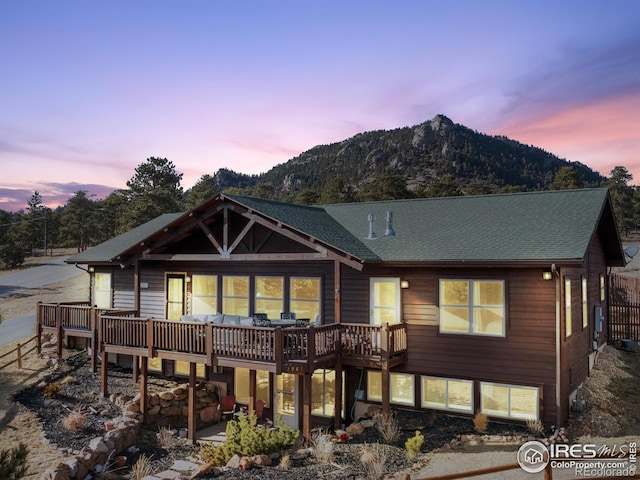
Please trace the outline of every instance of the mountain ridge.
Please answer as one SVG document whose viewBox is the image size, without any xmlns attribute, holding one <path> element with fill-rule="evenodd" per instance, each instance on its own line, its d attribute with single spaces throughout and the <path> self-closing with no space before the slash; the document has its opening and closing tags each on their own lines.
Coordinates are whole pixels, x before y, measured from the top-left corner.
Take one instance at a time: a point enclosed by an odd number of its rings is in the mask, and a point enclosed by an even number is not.
<svg viewBox="0 0 640 480">
<path fill-rule="evenodd" d="M 213 176 L 220 190 L 231 188 L 242 190 L 266 190 L 273 199 L 293 199 L 297 193 L 308 190 L 321 194 L 332 179 L 338 178 L 357 191 L 379 175 L 399 175 L 405 180 L 408 190 L 420 194 L 436 179 L 450 176 L 463 194 L 494 193 L 507 190 L 531 191 L 548 189 L 559 169 L 568 166 L 576 170 L 585 187 L 598 186 L 606 178 L 582 163 L 567 161 L 539 147 L 524 144 L 501 135 L 491 136 L 455 123 L 445 115 L 439 114 L 431 119 L 416 125 L 386 130 L 376 130 L 359 133 L 342 141 L 315 146 L 261 174 L 250 176 L 222 168 Z"/>
</svg>

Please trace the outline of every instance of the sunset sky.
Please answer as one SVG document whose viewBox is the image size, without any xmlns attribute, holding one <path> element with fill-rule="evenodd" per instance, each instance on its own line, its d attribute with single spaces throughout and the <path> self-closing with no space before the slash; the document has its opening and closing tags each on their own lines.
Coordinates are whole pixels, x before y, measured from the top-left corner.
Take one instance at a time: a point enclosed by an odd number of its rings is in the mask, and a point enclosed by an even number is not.
<svg viewBox="0 0 640 480">
<path fill-rule="evenodd" d="M 0 210 L 15 211 L 22 208 L 36 189 L 50 208 L 63 203 L 77 190 L 86 190 L 100 199 L 116 188 L 125 188 L 136 167 L 152 156 L 167 157 L 183 175 L 183 188 L 188 189 L 204 174 L 212 174 L 222 167 L 249 174 L 262 173 L 314 146 L 340 141 L 359 132 L 416 125 L 440 113 L 469 128 L 538 146 L 568 160 L 582 162 L 607 177 L 615 165 L 624 165 L 640 183 L 640 0 L 575 1 L 295 0 L 172 0 L 49 1 L 3 0 L 0 6 Z"/>
</svg>

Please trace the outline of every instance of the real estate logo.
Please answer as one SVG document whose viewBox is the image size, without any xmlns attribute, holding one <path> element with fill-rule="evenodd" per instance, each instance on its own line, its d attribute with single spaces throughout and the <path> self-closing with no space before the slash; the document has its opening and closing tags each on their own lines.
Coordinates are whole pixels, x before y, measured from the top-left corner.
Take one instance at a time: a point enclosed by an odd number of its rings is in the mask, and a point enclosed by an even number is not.
<svg viewBox="0 0 640 480">
<path fill-rule="evenodd" d="M 550 455 L 546 446 L 542 443 L 538 441 L 528 441 L 519 448 L 517 455 L 517 460 L 521 468 L 528 473 L 538 473 L 544 470 L 550 461 Z"/>
<path fill-rule="evenodd" d="M 637 470 L 636 462 L 637 450 L 637 443 L 633 442 L 623 445 L 615 445 L 611 446 L 590 444 L 553 444 L 548 447 L 540 441 L 528 441 L 519 448 L 517 455 L 518 464 L 526 473 L 539 473 L 549 466 L 553 469 L 570 469 L 575 477 L 612 477 L 619 478 L 629 476 L 634 476 Z"/>
</svg>

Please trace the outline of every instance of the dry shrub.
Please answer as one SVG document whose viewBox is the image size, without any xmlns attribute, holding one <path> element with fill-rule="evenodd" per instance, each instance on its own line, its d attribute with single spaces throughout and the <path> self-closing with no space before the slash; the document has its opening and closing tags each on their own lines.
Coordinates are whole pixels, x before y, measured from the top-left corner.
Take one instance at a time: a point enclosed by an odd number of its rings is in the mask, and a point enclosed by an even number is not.
<svg viewBox="0 0 640 480">
<path fill-rule="evenodd" d="M 475 430 L 479 433 L 485 433 L 487 429 L 489 424 L 489 420 L 487 415 L 481 412 L 477 412 L 474 417 L 473 421 Z"/>
<path fill-rule="evenodd" d="M 320 463 L 328 464 L 332 462 L 335 446 L 331 436 L 325 430 L 320 430 L 315 432 L 311 441 L 314 448 L 313 449 L 315 459 Z"/>
<path fill-rule="evenodd" d="M 385 473 L 385 464 L 387 460 L 387 453 L 385 449 L 385 446 L 379 443 L 369 445 L 365 444 L 360 449 L 360 461 L 366 473 L 366 478 L 374 480 L 381 479 Z"/>
<path fill-rule="evenodd" d="M 135 463 L 132 467 L 133 480 L 142 480 L 144 477 L 151 476 L 152 470 L 151 457 L 147 457 L 146 455 L 142 454 Z"/>
<path fill-rule="evenodd" d="M 532 435 L 536 436 L 540 436 L 544 433 L 545 429 L 543 424 L 541 420 L 531 419 L 526 419 L 526 424 L 527 428 Z"/>
<path fill-rule="evenodd" d="M 60 381 L 60 385 L 65 385 L 70 384 L 75 382 L 75 378 L 72 376 L 69 375 Z"/>
<path fill-rule="evenodd" d="M 86 427 L 86 415 L 76 412 L 72 412 L 63 418 L 62 423 L 63 428 L 67 430 L 76 432 L 81 431 Z"/>
<path fill-rule="evenodd" d="M 287 454 L 282 457 L 278 467 L 279 468 L 286 470 L 290 469 L 293 465 L 293 462 L 291 456 Z"/>
<path fill-rule="evenodd" d="M 55 382 L 52 383 L 45 386 L 43 392 L 43 396 L 46 398 L 52 398 L 59 394 L 61 390 L 61 387 L 59 383 Z"/>
<path fill-rule="evenodd" d="M 382 436 L 385 443 L 392 444 L 396 442 L 401 437 L 401 430 L 398 422 L 394 414 L 389 414 L 381 413 L 376 415 L 375 420 L 377 421 L 376 426 Z"/>
<path fill-rule="evenodd" d="M 170 431 L 168 429 L 160 427 L 157 436 L 159 446 L 166 448 L 170 447 L 172 442 L 172 435 Z"/>
</svg>

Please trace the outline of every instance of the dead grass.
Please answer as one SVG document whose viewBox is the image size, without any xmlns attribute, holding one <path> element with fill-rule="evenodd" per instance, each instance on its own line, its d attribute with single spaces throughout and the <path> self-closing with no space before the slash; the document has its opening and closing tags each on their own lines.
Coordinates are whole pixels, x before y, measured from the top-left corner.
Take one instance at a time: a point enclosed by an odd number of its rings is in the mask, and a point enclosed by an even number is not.
<svg viewBox="0 0 640 480">
<path fill-rule="evenodd" d="M 0 370 L 0 450 L 8 450 L 21 442 L 26 444 L 29 450 L 27 458 L 28 470 L 23 480 L 38 480 L 45 469 L 65 460 L 66 455 L 53 446 L 43 442 L 43 436 L 36 416 L 26 409 L 13 403 L 12 398 L 13 394 L 38 381 L 40 375 L 47 371 L 47 357 L 40 358 L 35 351 L 23 358 L 23 370 L 18 370 L 16 362 Z M 84 274 L 70 280 L 35 289 L 2 299 L 1 313 L 5 321 L 33 312 L 38 301 L 53 303 L 88 298 L 88 281 Z M 26 259 L 24 269 L 51 261 L 51 257 L 36 257 Z M 15 343 L 0 347 L 0 355 L 15 348 Z M 54 250 L 54 256 L 68 255 L 76 250 Z M 0 271 L 0 276 L 16 271 Z M 52 349 L 45 353 L 56 354 Z M 6 362 L 14 358 L 6 357 Z"/>
</svg>

